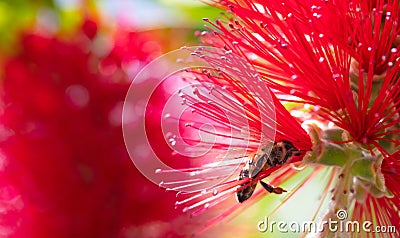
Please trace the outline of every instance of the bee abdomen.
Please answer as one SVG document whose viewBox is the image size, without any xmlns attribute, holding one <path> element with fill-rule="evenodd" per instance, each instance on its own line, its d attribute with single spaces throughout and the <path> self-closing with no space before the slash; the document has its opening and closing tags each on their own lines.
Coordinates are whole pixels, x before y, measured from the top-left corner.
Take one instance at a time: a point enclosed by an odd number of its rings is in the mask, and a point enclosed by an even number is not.
<svg viewBox="0 0 400 238">
<path fill-rule="evenodd" d="M 245 201 L 251 197 L 255 189 L 257 184 L 256 183 L 250 184 L 250 182 L 249 182 L 242 184 L 240 187 L 241 190 L 236 193 L 237 197 L 237 200 L 241 203 Z M 244 187 L 246 188 L 243 188 Z"/>
<path fill-rule="evenodd" d="M 253 183 L 251 181 L 241 184 L 236 193 L 237 198 L 238 202 L 242 203 L 251 197 L 256 187 L 257 183 Z M 243 169 L 240 173 L 239 177 L 239 181 L 249 177 L 250 174 L 248 169 Z"/>
</svg>

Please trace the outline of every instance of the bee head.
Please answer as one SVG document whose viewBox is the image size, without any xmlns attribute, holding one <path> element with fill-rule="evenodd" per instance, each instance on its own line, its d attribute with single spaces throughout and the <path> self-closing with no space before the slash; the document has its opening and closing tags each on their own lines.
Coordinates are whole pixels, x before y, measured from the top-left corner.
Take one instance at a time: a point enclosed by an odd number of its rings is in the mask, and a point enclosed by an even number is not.
<svg viewBox="0 0 400 238">
<path fill-rule="evenodd" d="M 299 151 L 291 142 L 287 141 L 281 141 L 275 143 L 270 156 L 274 164 L 283 164 L 287 162 L 291 157 L 293 155 L 298 155 L 296 154 L 300 152 Z"/>
</svg>

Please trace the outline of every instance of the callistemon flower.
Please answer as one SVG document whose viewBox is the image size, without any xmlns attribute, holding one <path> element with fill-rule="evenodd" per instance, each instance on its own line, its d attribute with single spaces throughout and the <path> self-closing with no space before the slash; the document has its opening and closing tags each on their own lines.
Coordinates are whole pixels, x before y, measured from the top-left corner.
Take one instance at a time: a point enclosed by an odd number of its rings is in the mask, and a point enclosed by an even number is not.
<svg viewBox="0 0 400 238">
<path fill-rule="evenodd" d="M 375 18 L 382 19 L 383 9 L 391 9 L 395 10 L 385 23 L 372 25 L 370 31 L 364 31 L 364 35 L 374 37 L 370 40 L 362 38 L 359 33 L 355 34 L 349 25 L 354 26 L 356 20 L 363 28 L 365 22 L 372 21 L 366 13 L 354 15 L 350 25 L 347 20 L 349 15 L 354 11 L 359 11 L 358 6 L 366 3 L 340 1 L 336 3 L 315 1 L 308 1 L 304 5 L 294 1 L 283 2 L 279 4 L 267 3 L 255 3 L 248 1 L 237 2 L 221 1 L 220 4 L 229 8 L 235 18 L 229 20 L 226 25 L 219 21 L 212 25 L 219 30 L 216 34 L 219 41 L 225 43 L 228 48 L 247 57 L 258 70 L 270 87 L 284 94 L 295 96 L 297 100 L 292 98 L 291 101 L 299 101 L 320 107 L 319 116 L 334 122 L 351 134 L 353 140 L 366 144 L 372 143 L 376 146 L 378 131 L 394 124 L 385 119 L 380 127 L 372 130 L 383 117 L 393 117 L 394 113 L 386 113 L 382 114 L 370 105 L 373 101 L 378 105 L 382 105 L 382 101 L 371 99 L 373 90 L 385 94 L 388 86 L 391 91 L 398 89 L 390 82 L 396 79 L 398 50 L 391 45 L 398 32 L 397 23 L 391 19 L 397 19 L 398 1 L 393 1 L 385 5 L 381 2 L 377 3 L 381 8 L 368 7 L 375 12 L 381 12 Z M 348 79 L 353 72 L 351 65 L 355 60 L 372 66 L 371 70 L 366 71 L 363 67 L 357 69 L 365 79 L 356 81 L 356 85 Z M 374 75 L 382 74 L 382 68 L 387 69 L 385 84 L 382 90 L 372 89 Z M 331 30 L 322 28 L 318 25 L 326 26 L 327 18 L 333 26 Z M 365 60 L 364 50 L 374 52 Z M 337 25 L 344 25 L 342 33 L 338 34 Z M 389 43 L 383 40 L 387 34 L 391 36 Z M 380 67 L 382 58 L 386 66 Z M 397 92 L 391 92 L 390 95 L 396 96 Z M 352 39 L 357 42 L 355 47 Z M 390 100 L 384 97 L 380 100 Z M 384 27 L 380 34 L 382 24 Z M 374 59 L 379 56 L 380 60 Z M 308 15 L 309 19 L 305 20 Z"/>
<path fill-rule="evenodd" d="M 399 15 L 399 5 L 398 1 L 352 1 L 349 5 L 348 14 L 349 12 L 349 19 L 346 23 L 351 30 L 349 33 L 350 38 L 350 44 L 354 51 L 352 55 L 361 66 L 363 72 L 374 72 L 373 74 L 377 76 L 384 74 L 386 70 L 394 64 L 396 54 L 390 54 L 397 52 L 399 46 L 394 45 L 400 29 L 398 25 Z"/>
<path fill-rule="evenodd" d="M 276 105 L 277 134 L 273 141 L 289 140 L 300 150 L 311 150 L 303 159 L 303 163 L 310 167 L 320 165 L 333 168 L 327 187 L 322 187 L 321 204 L 328 202 L 328 208 L 319 210 L 315 213 L 322 221 L 346 219 L 338 214 L 344 209 L 349 214 L 348 219 L 371 222 L 372 228 L 379 225 L 390 225 L 397 229 L 384 234 L 396 238 L 400 233 L 399 192 L 399 125 L 400 121 L 399 110 L 400 87 L 398 78 L 400 72 L 398 36 L 399 2 L 395 1 L 252 1 L 246 0 L 236 1 L 210 1 L 217 6 L 229 10 L 225 18 L 214 23 L 207 19 L 211 32 L 200 33 L 204 43 L 222 48 L 227 52 L 239 55 L 255 68 L 257 77 L 245 79 L 260 84 L 259 77 Z M 224 200 L 229 192 L 215 196 L 222 191 L 238 192 L 248 180 L 228 181 L 216 188 L 214 196 L 212 190 L 203 191 L 203 195 L 211 192 L 209 198 L 185 207 L 185 211 L 205 206 L 191 214 L 196 215 Z M 197 72 L 196 80 L 227 88 L 238 98 L 245 98 L 249 94 L 234 77 L 207 71 Z M 185 95 L 183 99 L 190 102 L 190 106 L 210 119 L 221 122 L 220 112 L 205 104 L 198 105 L 196 100 L 207 100 L 207 93 L 197 93 L 197 97 Z M 287 113 L 281 102 L 290 109 L 290 113 L 305 122 L 313 143 L 312 148 L 298 144 L 298 140 L 306 138 L 295 119 Z M 242 71 L 244 69 L 234 65 L 221 54 L 206 60 L 218 69 L 229 68 Z M 251 131 L 259 131 L 257 116 L 261 114 L 257 107 L 252 108 L 251 99 L 245 108 L 247 118 L 254 123 Z M 345 234 L 334 234 L 326 228 L 319 236 L 340 237 Z M 202 195 L 195 195 L 178 203 L 178 205 L 191 203 Z M 217 221 L 242 204 L 238 204 L 212 221 Z M 280 167 L 277 172 L 282 176 L 294 174 Z M 380 236 L 372 231 L 363 231 L 364 236 Z M 346 230 L 347 235 L 357 235 Z M 316 170 L 310 179 L 320 171 Z M 269 175 L 270 170 L 261 175 Z M 195 51 L 203 58 L 207 57 Z M 262 196 L 258 192 L 254 197 Z"/>
<path fill-rule="evenodd" d="M 183 113 L 179 118 L 173 115 L 180 115 L 169 108 L 165 121 L 179 121 L 184 128 L 182 134 L 172 135 L 172 144 L 178 154 L 183 146 L 187 155 L 200 154 L 188 168 L 173 170 L 157 169 L 156 173 L 163 173 L 168 174 L 182 172 L 189 172 L 193 177 L 187 180 L 173 181 L 164 180 L 159 184 L 174 190 L 181 190 L 176 207 L 193 216 L 201 216 L 206 211 L 212 208 L 222 208 L 228 204 L 232 206 L 220 215 L 209 220 L 205 225 L 205 229 L 232 214 L 244 204 L 250 204 L 262 198 L 266 190 L 261 186 L 243 200 L 237 196 L 240 191 L 249 189 L 276 170 L 282 168 L 267 180 L 275 187 L 274 193 L 283 193 L 286 189 L 294 191 L 300 188 L 303 180 L 299 181 L 290 187 L 282 187 L 277 186 L 296 172 L 289 164 L 297 164 L 312 147 L 311 140 L 301 125 L 302 118 L 296 118 L 291 115 L 270 90 L 255 71 L 241 58 L 228 50 L 217 51 L 207 48 L 200 48 L 192 52 L 193 57 L 197 57 L 208 64 L 208 68 L 191 68 L 182 72 L 182 79 L 189 87 L 182 86 L 179 95 L 183 101 L 182 105 L 191 110 L 191 114 Z M 282 163 L 256 165 L 250 172 L 258 171 L 254 175 L 238 180 L 244 165 L 254 166 L 256 159 L 249 165 L 249 160 L 263 154 L 269 154 L 275 142 L 286 143 L 294 153 Z M 281 151 L 267 163 L 273 163 L 286 155 Z M 198 186 L 204 184 L 208 185 L 199 191 Z M 236 196 L 241 203 L 234 202 Z M 165 127 L 170 130 L 170 125 Z M 199 229 L 200 234 L 204 229 Z"/>
</svg>

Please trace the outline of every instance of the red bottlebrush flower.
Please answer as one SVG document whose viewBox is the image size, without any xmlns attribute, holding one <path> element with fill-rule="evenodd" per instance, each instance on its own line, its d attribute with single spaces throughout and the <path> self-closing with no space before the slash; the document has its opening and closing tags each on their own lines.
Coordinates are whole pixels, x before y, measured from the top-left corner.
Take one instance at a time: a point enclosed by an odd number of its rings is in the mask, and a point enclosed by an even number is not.
<svg viewBox="0 0 400 238">
<path fill-rule="evenodd" d="M 338 221 L 342 219 L 338 212 L 344 209 L 350 213 L 349 217 L 358 222 L 369 221 L 374 226 L 393 226 L 397 228 L 400 217 L 398 211 L 398 174 L 399 118 L 399 47 L 396 41 L 399 31 L 397 23 L 399 12 L 399 1 L 282 1 L 210 1 L 229 10 L 225 20 L 217 20 L 215 24 L 205 18 L 214 34 L 204 32 L 200 34 L 204 42 L 238 54 L 252 64 L 265 83 L 278 108 L 285 108 L 278 102 L 289 102 L 302 107 L 302 114 L 319 121 L 319 126 L 308 122 L 313 143 L 312 149 L 302 162 L 336 167 L 329 172 L 327 187 L 321 188 L 323 196 L 318 209 L 325 206 L 327 210 L 318 210 L 314 217 L 321 216 L 323 221 L 331 220 Z M 185 211 L 191 211 L 193 215 L 198 215 L 228 199 L 230 195 L 252 187 L 251 181 L 261 179 L 270 173 L 269 169 L 255 178 L 246 178 L 247 168 L 255 161 L 251 161 L 243 165 L 242 173 L 237 180 L 231 179 L 213 188 L 200 192 L 178 202 Z M 248 100 L 248 94 L 232 76 L 205 71 L 196 76 L 198 81 L 229 88 L 236 98 Z M 223 121 L 218 110 L 196 102 L 209 99 L 205 93 L 185 98 L 190 106 L 217 122 Z M 287 137 L 290 130 L 284 130 L 296 124 L 287 113 L 278 109 L 276 118 L 277 124 L 277 140 Z M 241 72 L 241 68 L 220 55 L 206 60 L 217 65 L 216 70 L 229 68 Z M 251 131 L 262 131 L 257 123 L 258 111 L 246 103 L 244 115 L 255 123 L 250 125 Z M 218 221 L 241 206 L 237 204 L 210 223 Z M 283 168 L 277 179 L 294 174 Z M 399 229 L 387 233 L 391 238 L 399 235 Z M 334 236 L 331 230 L 319 235 Z M 378 234 L 365 231 L 365 235 L 373 237 Z M 308 178 L 316 177 L 320 171 L 315 171 Z M 280 126 L 282 118 L 288 121 Z M 258 83 L 258 79 L 253 77 L 253 81 Z M 295 132 L 302 131 L 292 127 Z M 254 141 L 260 141 L 258 136 Z"/>
<path fill-rule="evenodd" d="M 371 148 L 377 147 L 384 153 L 391 153 L 380 146 L 381 142 L 391 140 L 383 137 L 399 132 L 397 130 L 389 130 L 394 124 L 398 124 L 396 102 L 390 101 L 398 95 L 398 87 L 396 81 L 398 68 L 399 50 L 393 44 L 398 34 L 397 18 L 398 12 L 398 1 L 379 1 L 369 4 L 364 1 L 347 3 L 343 1 L 333 3 L 316 1 L 310 1 L 302 5 L 295 1 L 290 1 L 279 4 L 262 2 L 256 3 L 248 1 L 221 1 L 220 4 L 227 7 L 238 18 L 229 19 L 229 23 L 224 24 L 220 21 L 212 25 L 219 31 L 215 34 L 226 47 L 248 58 L 267 82 L 268 86 L 294 98 L 280 97 L 285 100 L 301 102 L 317 106 L 319 110 L 318 116 L 333 122 L 350 133 L 350 139 Z M 376 76 L 385 71 L 383 87 L 378 91 L 379 86 L 373 86 Z M 342 33 L 335 28 L 326 28 L 327 22 L 331 25 L 344 25 Z M 355 60 L 363 66 L 358 68 L 355 77 L 350 65 L 356 65 Z M 382 21 L 373 21 L 386 16 Z M 384 15 L 385 11 L 389 12 L 389 16 Z"/>
<path fill-rule="evenodd" d="M 392 56 L 391 52 L 395 53 L 399 48 L 395 49 L 394 44 L 399 33 L 400 29 L 398 25 L 399 13 L 399 1 L 352 1 L 349 5 L 348 13 L 349 17 L 347 23 L 351 30 L 349 31 L 350 43 L 355 52 L 351 53 L 360 66 L 362 72 L 373 72 L 374 75 L 380 75 L 385 73 L 386 69 L 393 65 L 393 60 L 397 58 Z"/>
<path fill-rule="evenodd" d="M 369 194 L 367 195 L 366 202 L 357 202 L 354 209 L 353 220 L 355 220 L 360 217 L 368 221 L 377 220 L 377 224 L 391 224 L 392 226 L 387 228 L 391 229 L 392 233 L 400 230 L 400 218 L 398 214 L 400 201 L 400 192 L 398 184 L 398 180 L 400 176 L 400 150 L 398 152 L 387 158 L 383 159 L 381 171 L 384 177 L 385 185 L 390 192 L 390 197 L 382 196 L 382 194 L 377 198 Z M 374 190 L 372 191 L 376 193 L 378 191 Z M 379 210 L 379 213 L 375 212 Z"/>
<path fill-rule="evenodd" d="M 191 141 L 195 145 L 199 145 L 194 152 L 205 151 L 200 156 L 202 164 L 193 164 L 187 168 L 176 170 L 161 170 L 156 173 L 190 172 L 194 175 L 204 175 L 199 179 L 194 179 L 179 181 L 163 181 L 163 185 L 177 185 L 168 189 L 179 190 L 194 187 L 193 192 L 184 191 L 178 195 L 180 199 L 177 203 L 177 207 L 197 217 L 212 208 L 221 206 L 226 201 L 229 205 L 233 198 L 240 196 L 240 191 L 252 187 L 271 173 L 283 167 L 273 175 L 272 181 L 277 185 L 287 179 L 285 172 L 292 170 L 288 164 L 298 162 L 312 146 L 310 138 L 300 124 L 282 105 L 259 78 L 255 71 L 249 68 L 246 62 L 230 51 L 217 51 L 207 48 L 200 48 L 191 53 L 210 65 L 211 69 L 191 69 L 183 72 L 183 81 L 191 86 L 189 91 L 185 86 L 180 92 L 184 105 L 189 107 L 193 111 L 190 116 L 175 119 L 186 125 L 186 133 L 182 135 L 175 135 L 175 142 L 180 145 L 184 141 Z M 270 158 L 271 165 L 255 166 L 262 153 L 268 154 L 270 150 L 278 155 Z M 223 214 L 207 222 L 205 228 L 226 217 L 239 208 L 239 205 L 234 205 Z M 246 204 L 261 198 L 262 192 L 266 189 L 260 189 L 249 195 L 243 195 Z M 248 172 L 255 174 L 238 180 L 244 165 L 249 163 L 252 168 Z M 262 185 L 267 187 L 274 193 L 284 193 L 284 188 Z M 209 186 L 197 192 L 196 186 L 209 180 Z M 196 132 L 203 133 L 200 138 L 195 138 Z M 211 125 L 213 129 L 207 129 L 204 124 Z M 281 150 L 291 150 L 287 154 Z M 214 163 L 216 157 L 220 160 Z M 213 181 L 222 181 L 214 184 Z M 281 144 L 288 147 L 280 147 Z"/>
<path fill-rule="evenodd" d="M 134 167 L 126 151 L 121 129 L 122 106 L 129 84 L 127 80 L 117 84 L 114 79 L 98 71 L 100 59 L 83 49 L 87 46 L 61 40 L 57 38 L 48 38 L 33 34 L 22 36 L 22 50 L 14 57 L 7 59 L 2 80 L 2 110 L 0 118 L 1 125 L 1 190 L 0 194 L 2 213 L 0 233 L 2 237 L 145 237 L 151 234 L 158 238 L 179 233 L 173 226 L 180 226 L 182 219 L 171 204 L 175 201 L 175 195 L 164 191 L 145 179 Z M 127 57 L 133 58 L 136 51 L 133 49 L 127 53 L 116 56 L 112 59 L 128 62 Z M 151 38 L 131 37 L 129 41 L 140 42 Z M 138 58 L 142 59 L 142 52 L 138 52 Z"/>
</svg>

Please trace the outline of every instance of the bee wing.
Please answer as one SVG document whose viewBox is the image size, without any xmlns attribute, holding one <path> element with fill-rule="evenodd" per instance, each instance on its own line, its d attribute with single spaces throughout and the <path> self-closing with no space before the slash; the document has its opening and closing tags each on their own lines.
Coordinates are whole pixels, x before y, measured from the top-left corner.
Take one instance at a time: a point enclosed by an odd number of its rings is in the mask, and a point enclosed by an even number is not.
<svg viewBox="0 0 400 238">
<path fill-rule="evenodd" d="M 271 139 L 270 138 L 262 137 L 262 140 L 257 152 L 253 157 L 253 161 L 251 171 L 252 177 L 255 177 L 264 167 L 267 163 L 270 154 L 275 142 Z"/>
</svg>

